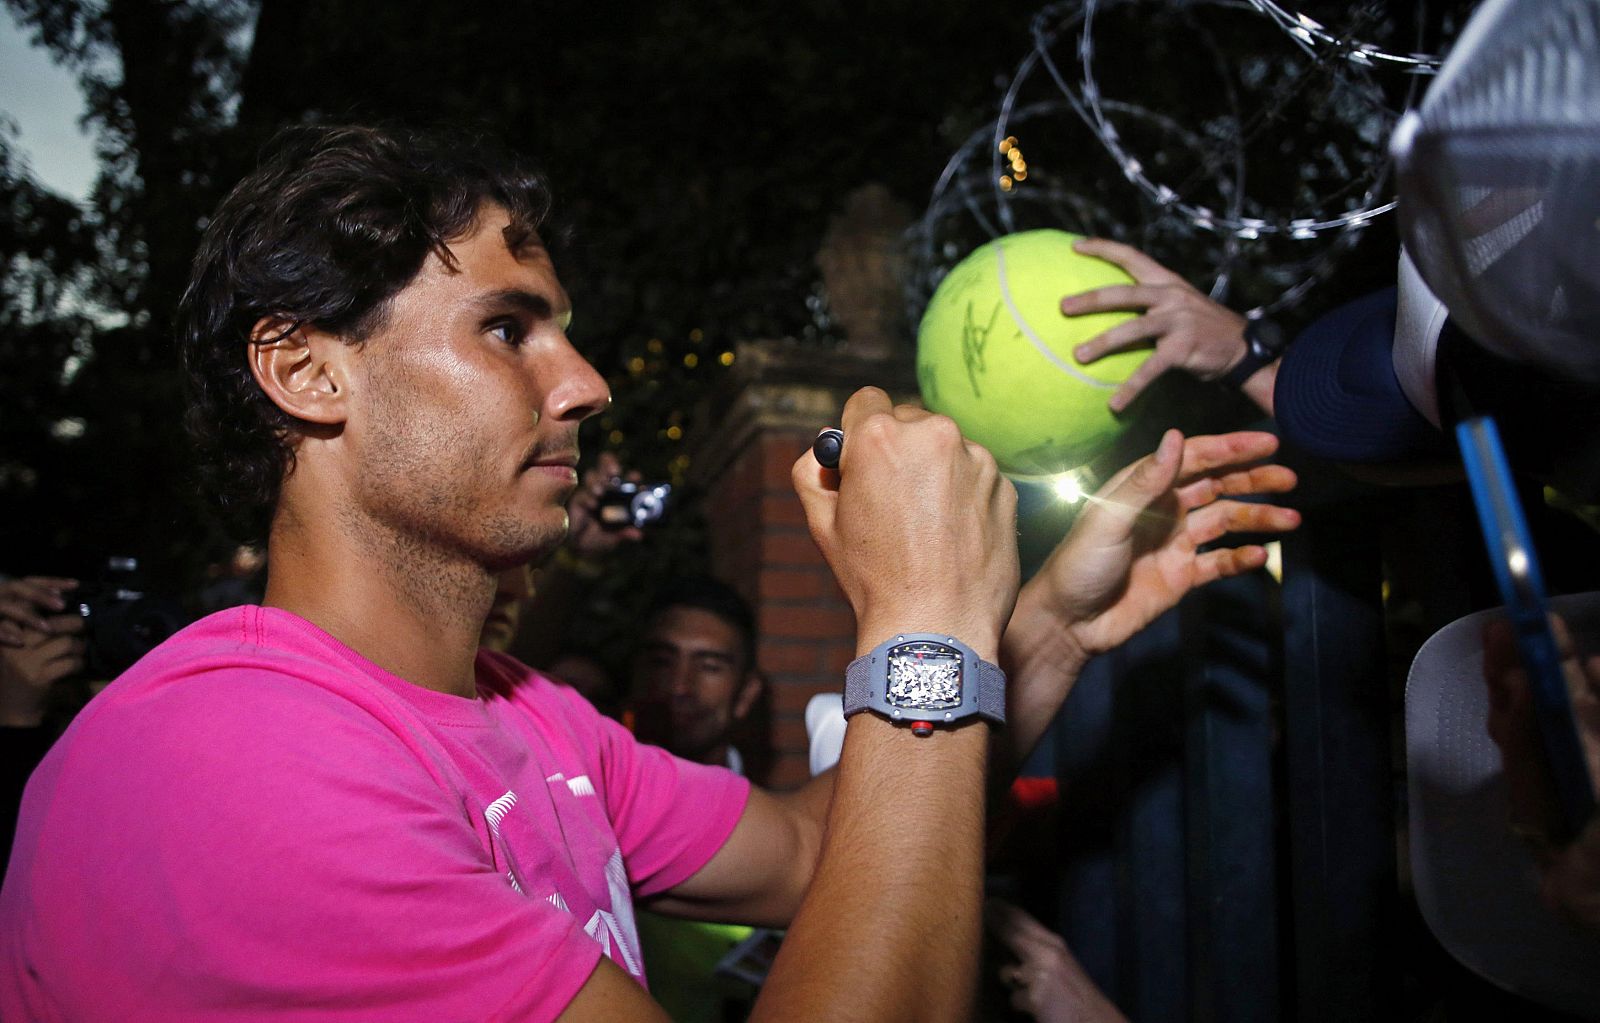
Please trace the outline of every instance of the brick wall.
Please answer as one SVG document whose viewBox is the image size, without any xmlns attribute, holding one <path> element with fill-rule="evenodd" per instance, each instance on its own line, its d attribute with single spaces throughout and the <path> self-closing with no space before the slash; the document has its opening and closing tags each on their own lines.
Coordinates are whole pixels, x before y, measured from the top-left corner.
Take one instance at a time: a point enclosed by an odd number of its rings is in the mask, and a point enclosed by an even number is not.
<svg viewBox="0 0 1600 1023">
<path fill-rule="evenodd" d="M 807 739 L 803 719 L 804 706 L 814 693 L 842 691 L 844 670 L 854 652 L 854 616 L 808 532 L 801 506 L 790 481 L 790 467 L 816 434 L 814 430 L 774 428 L 754 434 L 710 488 L 712 572 L 740 590 L 757 610 L 759 635 L 758 662 L 771 686 L 771 741 L 774 757 L 767 783 L 779 789 L 797 786 L 809 776 Z"/>
<path fill-rule="evenodd" d="M 837 424 L 847 397 L 866 382 L 884 387 L 895 401 L 915 401 L 915 365 L 908 345 L 896 355 L 875 351 L 865 358 L 847 349 L 828 352 L 779 340 L 739 343 L 735 368 L 722 391 L 703 403 L 696 414 L 692 480 L 706 490 L 711 572 L 740 590 L 756 610 L 759 630 L 758 664 L 770 682 L 767 730 L 750 746 L 770 745 L 773 756 L 764 781 L 775 788 L 791 788 L 807 780 L 809 747 L 803 723 L 804 706 L 814 694 L 842 692 L 845 669 L 855 652 L 855 617 L 809 534 L 790 476 L 793 464 L 824 426 Z"/>
</svg>

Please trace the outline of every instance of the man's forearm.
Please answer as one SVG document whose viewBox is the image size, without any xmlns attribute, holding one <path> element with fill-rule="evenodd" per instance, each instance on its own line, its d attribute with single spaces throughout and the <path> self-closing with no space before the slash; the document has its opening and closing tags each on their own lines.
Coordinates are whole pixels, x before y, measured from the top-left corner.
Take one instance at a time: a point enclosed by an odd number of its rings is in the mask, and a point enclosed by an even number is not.
<svg viewBox="0 0 1600 1023">
<path fill-rule="evenodd" d="M 1001 641 L 1001 664 L 1007 674 L 1007 727 L 995 737 L 994 782 L 1005 784 L 1053 721 L 1089 659 L 1071 639 L 1068 625 L 1046 600 L 1044 583 L 1037 577 L 1020 591 L 1016 607 Z"/>
<path fill-rule="evenodd" d="M 1264 367 L 1248 378 L 1241 388 L 1241 392 L 1256 403 L 1268 416 L 1274 415 L 1275 386 L 1276 377 L 1281 364 L 1281 358 Z"/>
<path fill-rule="evenodd" d="M 989 738 L 987 725 L 974 723 L 920 738 L 869 713 L 853 717 L 832 791 L 822 852 L 810 891 L 785 940 L 752 1019 L 966 1020 L 969 1016 L 975 987 L 976 953 L 980 940 L 984 765 Z"/>
<path fill-rule="evenodd" d="M 1057 611 L 1047 606 L 1044 584 L 1036 582 L 1022 588 L 1013 615 L 1000 644 L 1000 662 L 1007 674 L 1007 725 L 993 734 L 988 779 L 998 793 L 1008 786 L 1020 765 L 1049 728 L 1089 659 L 1071 639 L 1065 622 Z M 837 772 L 837 766 L 814 777 L 803 786 L 780 797 L 782 801 L 822 828 L 828 811 Z"/>
</svg>

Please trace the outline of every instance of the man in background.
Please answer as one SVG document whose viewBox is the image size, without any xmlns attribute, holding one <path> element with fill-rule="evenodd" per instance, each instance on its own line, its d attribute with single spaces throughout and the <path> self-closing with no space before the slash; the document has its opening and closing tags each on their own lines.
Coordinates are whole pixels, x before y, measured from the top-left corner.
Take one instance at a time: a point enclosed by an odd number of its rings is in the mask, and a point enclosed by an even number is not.
<svg viewBox="0 0 1600 1023">
<path fill-rule="evenodd" d="M 766 683 L 757 666 L 755 616 L 749 604 L 730 586 L 708 576 L 674 578 L 659 590 L 632 658 L 631 693 L 637 736 L 685 759 L 746 773 L 745 757 L 734 744 L 734 734 L 760 700 Z M 744 926 L 669 918 L 646 910 L 638 914 L 640 937 L 653 994 L 677 1023 L 715 1023 L 747 1013 L 756 994 L 755 986 L 718 965 L 736 957 L 735 948 L 772 933 Z"/>
<path fill-rule="evenodd" d="M 756 706 L 766 684 L 755 662 L 755 617 L 748 603 L 731 587 L 708 576 L 676 578 L 663 586 L 649 615 L 633 659 L 631 683 L 637 734 L 641 740 L 661 745 L 679 757 L 700 763 L 724 766 L 744 775 L 746 759 L 732 741 L 733 733 Z"/>
</svg>

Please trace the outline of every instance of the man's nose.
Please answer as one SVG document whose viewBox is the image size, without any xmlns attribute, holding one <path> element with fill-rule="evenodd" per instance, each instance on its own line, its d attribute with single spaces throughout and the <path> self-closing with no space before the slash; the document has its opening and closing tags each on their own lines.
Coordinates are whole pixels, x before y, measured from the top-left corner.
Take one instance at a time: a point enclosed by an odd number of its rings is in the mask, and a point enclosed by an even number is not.
<svg viewBox="0 0 1600 1023">
<path fill-rule="evenodd" d="M 685 696 L 692 695 L 694 691 L 694 669 L 692 664 L 684 662 L 674 665 L 670 680 L 670 693 L 674 696 Z"/>
<path fill-rule="evenodd" d="M 605 380 L 569 342 L 564 347 L 563 358 L 552 374 L 553 384 L 546 401 L 546 413 L 560 421 L 579 422 L 604 410 L 611 403 L 611 396 Z"/>
</svg>

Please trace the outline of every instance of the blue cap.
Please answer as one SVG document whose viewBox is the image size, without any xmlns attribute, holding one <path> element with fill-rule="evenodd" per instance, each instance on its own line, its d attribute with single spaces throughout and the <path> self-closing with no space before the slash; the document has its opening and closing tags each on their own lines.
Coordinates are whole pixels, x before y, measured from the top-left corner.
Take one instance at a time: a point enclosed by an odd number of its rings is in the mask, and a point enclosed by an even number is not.
<svg viewBox="0 0 1600 1023">
<path fill-rule="evenodd" d="M 1453 451 L 1445 436 L 1409 401 L 1396 373 L 1393 353 L 1398 306 L 1397 289 L 1390 287 L 1334 309 L 1297 336 L 1284 355 L 1274 384 L 1274 413 L 1285 440 L 1314 455 L 1344 462 L 1373 463 L 1403 461 L 1449 454 Z"/>
</svg>

